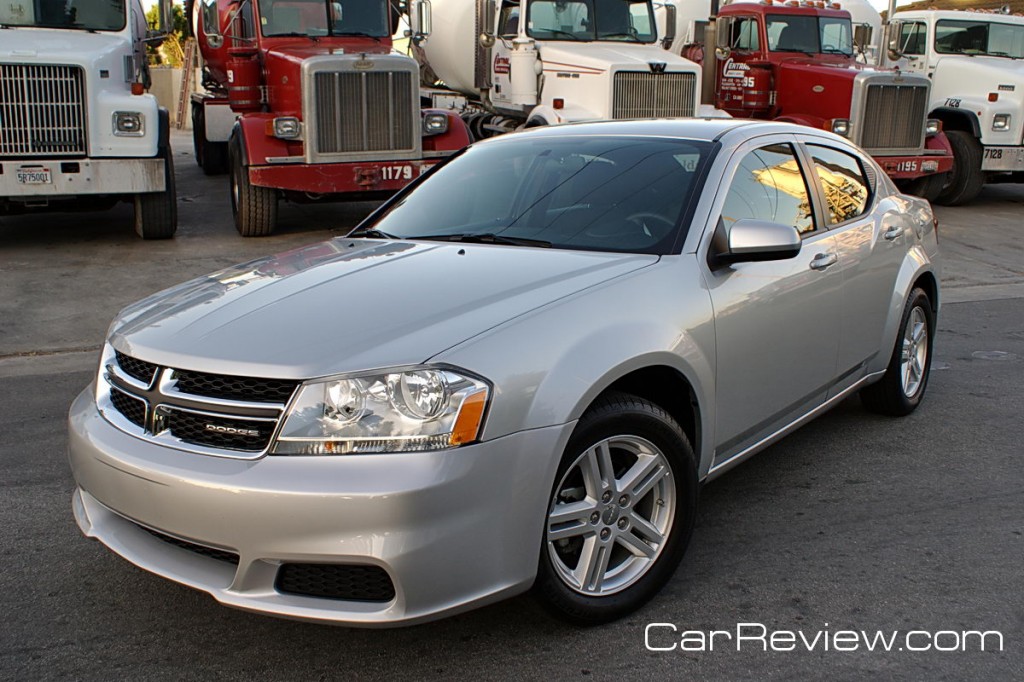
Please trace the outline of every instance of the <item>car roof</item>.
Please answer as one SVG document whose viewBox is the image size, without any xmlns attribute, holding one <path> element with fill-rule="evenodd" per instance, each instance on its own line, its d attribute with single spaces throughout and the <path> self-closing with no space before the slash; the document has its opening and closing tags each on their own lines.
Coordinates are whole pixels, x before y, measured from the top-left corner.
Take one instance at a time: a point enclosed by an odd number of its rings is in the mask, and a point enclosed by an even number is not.
<svg viewBox="0 0 1024 682">
<path fill-rule="evenodd" d="M 652 137 L 722 142 L 727 147 L 761 135 L 776 134 L 817 134 L 847 141 L 826 131 L 790 123 L 728 118 L 685 118 L 667 119 L 647 119 L 583 122 L 534 128 L 518 133 L 513 138 L 522 135 L 556 137 L 594 135 Z M 500 141 L 501 136 L 487 141 Z"/>
</svg>

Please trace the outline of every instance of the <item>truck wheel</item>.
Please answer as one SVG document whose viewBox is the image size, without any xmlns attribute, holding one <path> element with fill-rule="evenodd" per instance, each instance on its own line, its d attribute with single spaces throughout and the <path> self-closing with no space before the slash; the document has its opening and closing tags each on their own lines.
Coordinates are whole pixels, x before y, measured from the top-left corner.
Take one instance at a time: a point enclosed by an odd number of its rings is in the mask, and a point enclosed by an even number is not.
<svg viewBox="0 0 1024 682">
<path fill-rule="evenodd" d="M 164 161 L 165 191 L 136 194 L 134 199 L 135 213 L 135 231 L 142 238 L 148 240 L 171 238 L 175 234 L 177 226 L 177 210 L 174 168 L 171 149 L 160 152 Z"/>
<path fill-rule="evenodd" d="M 923 176 L 909 180 L 904 180 L 896 183 L 901 192 L 923 198 L 933 203 L 936 201 L 943 189 L 949 181 L 950 173 L 934 173 L 934 174 Z"/>
<path fill-rule="evenodd" d="M 935 203 L 945 205 L 961 205 L 974 199 L 980 193 L 986 177 L 981 169 L 982 155 L 982 146 L 970 132 L 955 130 L 945 132 L 953 151 L 954 164 L 948 183 L 940 193 Z"/>
<path fill-rule="evenodd" d="M 205 115 L 202 106 L 193 106 L 192 113 L 193 146 L 197 164 L 203 169 L 205 175 L 211 176 L 223 174 L 228 171 L 228 144 L 224 142 L 212 142 L 205 137 Z"/>
<path fill-rule="evenodd" d="M 252 185 L 249 180 L 247 168 L 244 164 L 238 137 L 233 137 L 229 150 L 231 203 L 236 228 L 243 237 L 265 236 L 272 233 L 276 224 L 278 199 L 276 190 Z"/>
</svg>

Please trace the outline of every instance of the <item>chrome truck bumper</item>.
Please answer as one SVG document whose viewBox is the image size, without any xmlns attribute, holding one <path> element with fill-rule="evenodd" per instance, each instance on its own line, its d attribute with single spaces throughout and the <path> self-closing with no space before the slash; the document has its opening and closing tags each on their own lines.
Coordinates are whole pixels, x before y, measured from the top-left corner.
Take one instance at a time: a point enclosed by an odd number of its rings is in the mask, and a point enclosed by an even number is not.
<svg viewBox="0 0 1024 682">
<path fill-rule="evenodd" d="M 42 199 L 88 195 L 126 195 L 150 192 L 161 192 L 165 190 L 164 161 L 159 158 L 105 158 L 101 159 L 51 159 L 35 160 L 25 159 L 0 161 L 0 198 L 19 199 Z"/>
</svg>

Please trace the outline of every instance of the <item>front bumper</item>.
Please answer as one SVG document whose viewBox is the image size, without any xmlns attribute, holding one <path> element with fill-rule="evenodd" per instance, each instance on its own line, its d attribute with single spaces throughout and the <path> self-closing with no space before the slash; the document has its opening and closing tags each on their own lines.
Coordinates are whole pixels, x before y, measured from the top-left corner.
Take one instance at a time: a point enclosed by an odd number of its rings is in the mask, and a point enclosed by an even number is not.
<svg viewBox="0 0 1024 682">
<path fill-rule="evenodd" d="M 44 199 L 88 195 L 127 195 L 148 192 L 163 192 L 165 188 L 164 160 L 159 158 L 96 158 L 90 159 L 28 159 L 0 161 L 0 198 Z M 18 180 L 18 169 L 33 170 L 45 169 L 50 173 L 51 182 L 43 184 L 24 184 Z"/>
<path fill-rule="evenodd" d="M 1024 172 L 1024 146 L 984 146 L 981 170 L 996 172 Z"/>
<path fill-rule="evenodd" d="M 370 192 L 397 192 L 443 159 L 441 157 L 429 159 L 312 164 L 298 163 L 282 163 L 270 165 L 256 165 L 248 167 L 250 183 L 257 186 L 319 195 Z"/>
<path fill-rule="evenodd" d="M 208 593 L 225 605 L 281 616 L 362 626 L 408 625 L 488 603 L 527 590 L 535 578 L 549 494 L 557 464 L 573 424 L 528 431 L 468 447 L 439 452 L 328 457 L 265 457 L 259 460 L 237 460 L 196 455 L 148 443 L 115 429 L 98 413 L 89 388 L 74 401 L 69 414 L 69 458 L 78 487 L 73 502 L 75 517 L 84 534 L 100 540 L 116 553 L 144 569 Z M 394 583 L 396 597 L 387 603 L 346 601 L 279 593 L 275 588 L 276 569 L 284 562 L 375 565 L 384 569 Z M 239 554 L 238 566 L 201 555 L 154 537 L 138 524 L 172 536 Z"/>
<path fill-rule="evenodd" d="M 939 173 L 946 173 L 952 170 L 954 160 L 951 154 L 923 154 L 921 155 L 893 156 L 873 156 L 875 160 L 892 179 L 913 179 L 924 176 Z"/>
</svg>

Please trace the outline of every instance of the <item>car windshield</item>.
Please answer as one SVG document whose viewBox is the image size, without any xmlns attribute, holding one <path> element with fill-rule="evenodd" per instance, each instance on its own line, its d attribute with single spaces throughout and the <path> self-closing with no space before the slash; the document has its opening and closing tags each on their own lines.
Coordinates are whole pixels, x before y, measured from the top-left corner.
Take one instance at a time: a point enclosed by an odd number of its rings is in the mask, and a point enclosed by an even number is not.
<svg viewBox="0 0 1024 682">
<path fill-rule="evenodd" d="M 939 20 L 936 25 L 935 50 L 940 53 L 953 54 L 986 55 L 1024 59 L 1024 25 L 981 21 Z"/>
<path fill-rule="evenodd" d="M 853 51 L 851 20 L 847 18 L 779 14 L 766 16 L 766 27 L 769 49 L 776 52 L 800 52 L 810 54 L 839 54 L 852 57 Z"/>
<path fill-rule="evenodd" d="M 380 38 L 390 35 L 387 12 L 390 3 L 361 0 L 259 0 L 260 21 L 262 36 L 267 37 L 292 35 L 315 37 L 328 36 L 363 35 Z"/>
<path fill-rule="evenodd" d="M 72 29 L 100 31 L 119 31 L 124 28 L 126 21 L 125 5 L 124 0 L 16 0 L 4 3 L 0 10 L 0 26 L 11 26 Z"/>
<path fill-rule="evenodd" d="M 527 32 L 531 37 L 541 40 L 567 40 L 584 41 L 605 40 L 652 43 L 657 39 L 657 31 L 654 19 L 653 7 L 650 0 L 530 0 L 528 7 L 528 19 Z"/>
<path fill-rule="evenodd" d="M 604 136 L 574 136 L 559 138 L 526 135 L 472 146 L 352 233 L 411 239 L 431 239 L 545 246 L 566 249 L 668 254 L 686 227 L 682 220 L 698 189 L 697 175 L 711 148 L 711 143 L 685 140 Z"/>
</svg>

